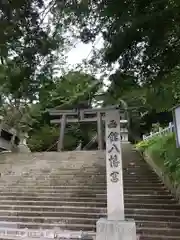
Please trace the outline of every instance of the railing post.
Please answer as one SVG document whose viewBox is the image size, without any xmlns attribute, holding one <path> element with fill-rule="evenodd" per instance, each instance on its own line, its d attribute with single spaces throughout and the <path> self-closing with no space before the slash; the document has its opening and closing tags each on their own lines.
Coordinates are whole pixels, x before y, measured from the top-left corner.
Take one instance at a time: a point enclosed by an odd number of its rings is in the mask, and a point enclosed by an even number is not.
<svg viewBox="0 0 180 240">
<path fill-rule="evenodd" d="M 169 124 L 169 131 L 172 132 L 173 132 L 173 125 L 171 121 Z"/>
</svg>

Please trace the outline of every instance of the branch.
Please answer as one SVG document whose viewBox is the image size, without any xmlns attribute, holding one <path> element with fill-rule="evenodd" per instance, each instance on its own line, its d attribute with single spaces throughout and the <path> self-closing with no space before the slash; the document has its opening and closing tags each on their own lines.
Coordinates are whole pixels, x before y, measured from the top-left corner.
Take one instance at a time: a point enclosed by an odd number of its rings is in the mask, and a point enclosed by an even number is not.
<svg viewBox="0 0 180 240">
<path fill-rule="evenodd" d="M 46 17 L 49 13 L 54 7 L 56 4 L 56 0 L 55 0 L 51 2 L 50 2 L 40 14 L 41 15 L 42 14 L 43 15 L 41 19 L 39 25 L 40 23 L 40 27 L 42 25 Z M 47 9 L 47 13 L 46 11 Z"/>
</svg>

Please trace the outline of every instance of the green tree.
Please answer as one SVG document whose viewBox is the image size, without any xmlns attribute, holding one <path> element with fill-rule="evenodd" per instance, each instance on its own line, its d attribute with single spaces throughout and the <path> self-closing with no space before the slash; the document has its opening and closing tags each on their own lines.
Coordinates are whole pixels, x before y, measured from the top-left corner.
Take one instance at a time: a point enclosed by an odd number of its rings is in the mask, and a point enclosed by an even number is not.
<svg viewBox="0 0 180 240">
<path fill-rule="evenodd" d="M 107 1 L 102 0 L 98 1 L 93 0 L 91 1 L 73 1 L 67 0 L 64 5 L 57 5 L 57 9 L 62 12 L 63 10 L 70 26 L 76 25 L 76 32 L 84 42 L 94 41 L 95 37 L 100 33 L 102 33 L 105 43 L 105 48 L 102 52 L 104 58 L 106 62 L 111 63 L 118 61 L 120 65 L 120 70 L 135 72 L 141 77 L 141 81 L 147 82 L 155 80 L 157 76 L 161 76 L 169 72 L 179 63 L 180 47 L 180 30 L 179 25 L 180 5 L 179 1 L 175 0 L 171 1 L 167 0 L 155 0 L 147 1 L 141 0 L 127 1 L 123 0 Z"/>
<path fill-rule="evenodd" d="M 11 127 L 13 127 L 19 131 L 27 131 L 30 129 L 32 117 L 31 115 L 32 103 L 34 100 L 38 101 L 39 92 L 42 86 L 49 85 L 52 80 L 55 62 L 58 61 L 57 52 L 61 51 L 60 59 L 63 59 L 63 54 L 64 50 L 63 39 L 60 25 L 56 24 L 56 28 L 51 28 L 52 20 L 48 18 L 48 22 L 46 25 L 45 20 L 46 12 L 51 5 L 42 0 L 35 0 L 31 1 L 27 0 L 23 0 L 18 2 L 5 0 L 0 2 L 0 15 L 1 27 L 0 32 L 1 36 L 0 43 L 0 89 L 1 93 L 0 100 L 0 114 L 3 115 L 3 122 Z"/>
<path fill-rule="evenodd" d="M 43 85 L 39 94 L 39 102 L 40 103 L 36 104 L 34 117 L 36 121 L 33 122 L 32 129 L 29 133 L 30 137 L 28 143 L 30 147 L 33 151 L 42 151 L 47 150 L 49 146 L 51 151 L 57 149 L 57 142 L 60 130 L 60 126 L 52 126 L 50 123 L 50 117 L 47 111 L 46 112 L 47 108 L 70 109 L 76 108 L 80 106 L 88 108 L 92 106 L 92 102 L 96 94 L 101 86 L 101 82 L 94 77 L 90 75 L 86 74 L 82 72 L 69 72 L 69 73 L 59 78 L 54 78 L 52 84 L 47 88 Z M 77 123 L 66 126 L 65 139 L 65 150 L 71 150 L 76 148 L 80 140 L 82 140 L 84 145 L 88 143 L 92 135 L 90 132 L 92 132 L 94 128 L 94 124 L 81 124 Z M 39 142 L 39 144 L 35 143 Z"/>
</svg>

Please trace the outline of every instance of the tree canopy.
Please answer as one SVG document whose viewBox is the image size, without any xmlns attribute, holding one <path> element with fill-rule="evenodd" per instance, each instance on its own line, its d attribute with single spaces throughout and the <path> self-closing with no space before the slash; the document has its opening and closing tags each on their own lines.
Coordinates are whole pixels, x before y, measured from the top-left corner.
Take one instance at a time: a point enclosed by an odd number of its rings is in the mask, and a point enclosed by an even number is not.
<svg viewBox="0 0 180 240">
<path fill-rule="evenodd" d="M 59 137 L 60 125 L 54 126 L 50 124 L 50 117 L 47 111 L 48 108 L 68 109 L 72 109 L 76 108 L 81 104 L 83 104 L 83 108 L 91 108 L 93 100 L 101 87 L 101 82 L 94 77 L 85 73 L 81 72 L 73 71 L 59 78 L 55 78 L 52 86 L 51 84 L 51 88 L 45 89 L 47 88 L 41 89 L 39 101 L 36 105 L 33 116 L 34 120 L 32 126 L 32 130 L 29 132 L 30 136 L 29 143 L 32 150 L 41 150 L 46 151 L 50 146 L 50 150 L 58 148 L 56 143 Z M 84 124 L 74 123 L 66 126 L 65 143 L 65 149 L 71 150 L 76 148 L 81 139 L 84 147 L 90 140 L 95 130 L 93 124 Z"/>
<path fill-rule="evenodd" d="M 4 116 L 4 121 L 12 127 L 16 127 L 20 131 L 30 131 L 30 144 L 34 150 L 43 150 L 57 139 L 57 131 L 56 126 L 50 126 L 47 108 L 65 108 L 90 107 L 101 100 L 103 105 L 118 104 L 123 100 L 128 104 L 131 121 L 131 127 L 137 136 L 148 130 L 154 122 L 162 122 L 162 113 L 169 121 L 171 107 L 180 102 L 179 86 L 180 62 L 180 30 L 179 26 L 180 18 L 180 3 L 176 0 L 153 0 L 149 1 L 137 0 L 108 1 L 100 0 L 83 0 L 79 1 L 65 0 L 31 0 L 11 1 L 3 0 L 0 4 L 1 37 L 0 42 L 0 114 Z M 66 66 L 65 55 L 74 43 L 72 39 L 77 38 L 85 43 L 94 42 L 94 46 L 98 37 L 103 38 L 104 44 L 101 50 L 94 48 L 92 57 L 85 68 L 82 62 L 81 70 L 68 68 L 63 72 Z M 92 125 L 79 127 L 75 125 L 67 128 L 68 136 L 72 135 L 72 139 L 67 141 L 67 149 L 76 147 L 78 139 L 82 138 L 85 144 L 89 139 L 89 133 L 83 136 L 83 129 L 95 129 Z M 107 77 L 110 82 L 106 92 L 103 89 L 104 78 L 97 80 L 97 75 L 99 71 L 106 73 L 110 65 L 113 69 L 113 63 L 119 64 L 114 73 L 108 73 Z M 50 134 L 51 138 L 44 140 L 44 134 Z M 88 74 L 86 70 L 92 66 L 91 74 Z"/>
<path fill-rule="evenodd" d="M 180 30 L 179 25 L 180 17 L 180 3 L 176 0 L 171 1 L 167 0 L 154 0 L 148 1 L 138 0 L 130 1 L 124 0 L 106 1 L 102 0 L 96 1 L 69 1 L 67 0 L 65 6 L 62 7 L 68 14 L 72 26 L 75 22 L 79 24 L 79 30 L 78 32 L 84 42 L 87 42 L 94 39 L 97 34 L 102 33 L 105 43 L 104 59 L 109 63 L 117 61 L 119 62 L 121 70 L 136 72 L 141 77 L 141 81 L 146 80 L 147 77 L 153 80 L 157 76 L 161 76 L 166 73 L 179 64 L 180 43 L 179 42 Z"/>
</svg>

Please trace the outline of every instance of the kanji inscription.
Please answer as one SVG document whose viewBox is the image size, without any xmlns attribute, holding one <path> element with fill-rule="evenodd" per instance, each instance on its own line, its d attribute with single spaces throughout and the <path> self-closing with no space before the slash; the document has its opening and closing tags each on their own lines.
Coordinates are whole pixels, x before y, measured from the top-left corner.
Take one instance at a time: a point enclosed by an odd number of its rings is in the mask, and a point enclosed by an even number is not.
<svg viewBox="0 0 180 240">
<path fill-rule="evenodd" d="M 113 146 L 108 150 L 108 153 L 110 153 L 114 150 L 118 153 L 120 153 L 120 151 L 116 144 L 111 145 Z"/>
<path fill-rule="evenodd" d="M 111 142 L 117 142 L 119 139 L 119 134 L 116 132 L 110 132 L 109 136 L 107 137 L 109 138 Z"/>
<path fill-rule="evenodd" d="M 115 153 L 115 155 L 110 155 L 109 161 L 110 163 L 111 168 L 117 168 L 119 166 L 120 160 L 119 162 L 118 157 Z"/>
<path fill-rule="evenodd" d="M 117 126 L 117 122 L 114 120 L 110 120 L 109 125 L 108 123 L 108 128 L 112 129 L 110 128 L 116 128 Z"/>
<path fill-rule="evenodd" d="M 116 171 L 113 172 L 110 174 L 111 178 L 111 182 L 117 183 L 119 180 L 118 176 L 119 178 L 119 172 L 114 172 Z"/>
</svg>

